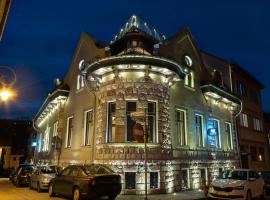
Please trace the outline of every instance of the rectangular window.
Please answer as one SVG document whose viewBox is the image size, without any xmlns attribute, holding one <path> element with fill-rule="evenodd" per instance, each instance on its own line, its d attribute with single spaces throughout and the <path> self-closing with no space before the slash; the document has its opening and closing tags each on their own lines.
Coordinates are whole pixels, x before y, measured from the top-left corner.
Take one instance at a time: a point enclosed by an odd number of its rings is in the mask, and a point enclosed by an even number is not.
<svg viewBox="0 0 270 200">
<path fill-rule="evenodd" d="M 264 148 L 259 148 L 258 161 L 265 161 L 265 159 Z"/>
<path fill-rule="evenodd" d="M 262 131 L 262 125 L 260 120 L 256 118 L 253 118 L 253 120 L 254 130 L 258 131 Z"/>
<path fill-rule="evenodd" d="M 134 141 L 137 139 L 133 136 L 135 136 L 135 133 L 133 128 L 136 123 L 136 121 L 132 118 L 130 114 L 133 112 L 135 112 L 137 110 L 137 106 L 136 102 L 132 102 L 130 101 L 131 102 L 126 102 L 126 124 L 127 122 L 126 127 L 126 137 L 127 141 Z"/>
<path fill-rule="evenodd" d="M 178 109 L 176 111 L 176 132 L 178 139 L 178 144 L 182 146 L 183 146 L 187 145 L 187 141 L 186 128 L 186 111 Z"/>
<path fill-rule="evenodd" d="M 257 148 L 252 146 L 250 148 L 251 160 L 253 161 L 257 161 Z"/>
<path fill-rule="evenodd" d="M 156 128 L 157 130 L 156 121 L 156 102 L 148 102 L 148 121 L 149 139 L 148 137 L 149 141 L 147 142 L 153 142 L 151 143 L 157 142 L 157 132 Z"/>
<path fill-rule="evenodd" d="M 50 129 L 52 129 L 48 126 L 47 126 L 44 134 L 43 141 L 43 146 L 42 151 L 48 151 L 49 150 L 50 136 Z"/>
<path fill-rule="evenodd" d="M 75 89 L 79 90 L 84 87 L 84 83 L 83 76 L 79 75 L 77 75 L 77 88 Z"/>
<path fill-rule="evenodd" d="M 196 143 L 198 147 L 203 147 L 204 145 L 204 140 L 203 136 L 204 138 L 203 129 L 203 116 L 198 114 L 195 114 L 195 131 Z"/>
<path fill-rule="evenodd" d="M 159 179 L 158 172 L 150 172 L 150 188 L 153 189 L 157 189 L 158 187 Z"/>
<path fill-rule="evenodd" d="M 213 126 L 216 130 L 216 135 L 217 133 L 216 138 L 216 146 L 217 148 L 221 148 L 220 133 L 220 125 L 219 120 L 215 119 L 213 119 Z"/>
<path fill-rule="evenodd" d="M 247 95 L 246 91 L 246 87 L 241 81 L 237 81 L 237 93 L 243 97 L 246 97 Z"/>
<path fill-rule="evenodd" d="M 231 150 L 233 149 L 232 133 L 231 127 L 231 123 L 227 122 L 225 122 L 225 129 L 227 140 L 228 149 Z"/>
<path fill-rule="evenodd" d="M 53 126 L 53 137 L 58 136 L 58 121 L 56 121 Z"/>
<path fill-rule="evenodd" d="M 109 143 L 113 142 L 115 137 L 115 118 L 116 110 L 116 106 L 115 102 L 109 102 L 107 105 L 107 133 L 106 142 Z"/>
<path fill-rule="evenodd" d="M 252 90 L 250 93 L 250 96 L 253 103 L 257 104 L 259 102 L 257 92 L 256 92 Z"/>
<path fill-rule="evenodd" d="M 134 172 L 125 172 L 125 189 L 135 189 L 136 187 L 136 173 Z"/>
<path fill-rule="evenodd" d="M 90 135 L 93 134 L 93 111 L 91 110 L 84 112 L 84 145 L 86 146 L 91 144 L 90 141 Z"/>
<path fill-rule="evenodd" d="M 185 76 L 185 85 L 189 87 L 194 88 L 194 73 L 195 72 L 191 71 Z"/>
<path fill-rule="evenodd" d="M 243 127 L 248 127 L 248 118 L 247 114 L 243 113 L 240 115 L 240 125 Z"/>
<path fill-rule="evenodd" d="M 70 116 L 67 120 L 67 136 L 66 143 L 66 147 L 71 147 L 72 136 L 73 128 L 73 115 L 71 118 Z"/>
<path fill-rule="evenodd" d="M 184 190 L 188 190 L 190 188 L 189 173 L 189 169 L 182 169 L 181 172 L 181 177 L 182 175 L 181 180 L 181 189 Z"/>
</svg>

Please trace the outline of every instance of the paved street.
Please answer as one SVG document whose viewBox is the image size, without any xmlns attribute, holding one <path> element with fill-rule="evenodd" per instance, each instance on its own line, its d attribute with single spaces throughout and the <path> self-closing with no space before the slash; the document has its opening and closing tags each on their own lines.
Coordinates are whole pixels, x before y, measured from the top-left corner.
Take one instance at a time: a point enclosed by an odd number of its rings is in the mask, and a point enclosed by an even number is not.
<svg viewBox="0 0 270 200">
<path fill-rule="evenodd" d="M 64 200 L 64 198 L 57 197 L 51 198 L 49 197 L 47 192 L 43 192 L 39 193 L 34 190 L 29 190 L 28 187 L 22 187 L 18 188 L 12 185 L 8 179 L 6 178 L 0 178 L 0 200 Z M 180 193 L 165 195 L 150 195 L 148 199 L 151 200 L 188 200 L 203 199 L 201 193 L 197 192 L 184 192 Z M 127 195 L 119 195 L 116 200 L 143 200 L 145 196 Z M 270 198 L 267 199 L 270 200 Z"/>
<path fill-rule="evenodd" d="M 56 197 L 52 198 L 49 197 L 47 192 L 44 192 L 38 193 L 34 190 L 29 190 L 28 187 L 22 187 L 18 188 L 12 185 L 10 181 L 6 178 L 0 178 L 0 200 L 63 200 L 63 198 Z M 149 200 L 178 200 L 176 199 L 186 200 L 197 199 L 201 197 L 201 194 L 197 192 L 192 193 L 188 192 L 190 193 L 184 193 L 172 195 L 151 195 L 149 196 Z M 124 199 L 133 200 L 137 200 L 144 199 L 144 196 L 128 195 L 119 195 L 117 199 L 118 200 L 126 200 Z"/>
</svg>

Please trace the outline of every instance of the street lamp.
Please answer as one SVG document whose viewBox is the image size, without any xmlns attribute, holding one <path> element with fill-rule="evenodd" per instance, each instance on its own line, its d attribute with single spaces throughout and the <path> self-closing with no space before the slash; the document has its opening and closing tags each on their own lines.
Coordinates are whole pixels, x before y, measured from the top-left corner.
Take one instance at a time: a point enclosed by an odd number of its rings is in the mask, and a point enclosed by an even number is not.
<svg viewBox="0 0 270 200">
<path fill-rule="evenodd" d="M 148 200 L 147 187 L 147 147 L 148 135 L 147 118 L 148 117 L 147 112 L 147 108 L 145 108 L 144 112 L 142 111 L 143 112 L 137 111 L 139 112 L 133 112 L 131 113 L 131 117 L 136 118 L 136 117 L 139 118 L 144 118 L 144 155 L 145 171 L 145 200 Z"/>
<path fill-rule="evenodd" d="M 15 97 L 15 93 L 12 88 L 13 85 L 16 81 L 16 76 L 15 72 L 12 68 L 5 66 L 0 66 L 0 87 L 1 85 L 0 92 L 0 99 L 1 101 L 6 102 L 10 100 L 14 95 Z"/>
<path fill-rule="evenodd" d="M 14 93 L 11 89 L 7 88 L 3 88 L 0 92 L 0 97 L 3 102 L 7 102 L 13 95 L 14 97 Z"/>
</svg>

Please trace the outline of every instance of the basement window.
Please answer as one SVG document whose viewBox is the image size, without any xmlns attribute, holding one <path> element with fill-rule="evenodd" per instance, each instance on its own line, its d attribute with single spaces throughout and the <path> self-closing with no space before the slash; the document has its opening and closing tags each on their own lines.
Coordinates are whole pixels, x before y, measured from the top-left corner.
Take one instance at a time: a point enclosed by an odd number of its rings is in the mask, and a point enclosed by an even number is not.
<svg viewBox="0 0 270 200">
<path fill-rule="evenodd" d="M 134 172 L 125 172 L 125 189 L 135 189 L 136 183 L 136 173 Z"/>
</svg>

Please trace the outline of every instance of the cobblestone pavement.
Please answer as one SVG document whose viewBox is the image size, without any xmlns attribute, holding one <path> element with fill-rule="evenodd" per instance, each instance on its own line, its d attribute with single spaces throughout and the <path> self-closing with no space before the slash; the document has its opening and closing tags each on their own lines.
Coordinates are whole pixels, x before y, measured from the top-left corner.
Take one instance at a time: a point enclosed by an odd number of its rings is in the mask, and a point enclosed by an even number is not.
<svg viewBox="0 0 270 200">
<path fill-rule="evenodd" d="M 49 197 L 47 192 L 43 192 L 39 193 L 33 190 L 29 190 L 28 187 L 22 187 L 18 188 L 12 185 L 10 181 L 6 178 L 0 178 L 0 200 L 64 200 L 64 198 L 57 197 L 51 198 Z M 181 192 L 183 193 L 178 193 L 166 195 L 149 195 L 148 199 L 151 200 L 196 200 L 203 199 L 202 193 L 196 192 Z M 144 200 L 144 196 L 132 195 L 119 195 L 116 200 Z M 270 200 L 270 198 L 267 199 Z"/>
</svg>

